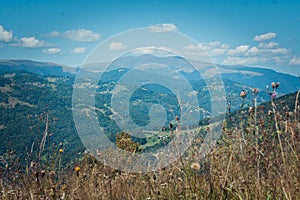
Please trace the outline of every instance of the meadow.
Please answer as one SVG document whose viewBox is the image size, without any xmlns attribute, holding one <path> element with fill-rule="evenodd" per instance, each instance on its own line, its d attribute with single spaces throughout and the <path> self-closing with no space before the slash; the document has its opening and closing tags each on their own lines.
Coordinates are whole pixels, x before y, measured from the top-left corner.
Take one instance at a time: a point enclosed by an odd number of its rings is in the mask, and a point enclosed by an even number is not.
<svg viewBox="0 0 300 200">
<path fill-rule="evenodd" d="M 59 144 L 53 147 L 47 160 L 41 159 L 44 151 L 34 152 L 28 152 L 26 160 L 26 167 L 21 167 L 17 154 L 11 149 L 7 150 L 5 157 L 1 155 L 0 180 L 1 199 L 134 199 L 265 199 L 300 199 L 300 146 L 299 97 L 300 91 L 277 99 L 276 90 L 278 86 L 274 83 L 270 92 L 270 101 L 256 106 L 256 97 L 259 96 L 259 91 L 254 89 L 248 93 L 244 91 L 240 92 L 241 102 L 241 110 L 233 112 L 228 112 L 222 126 L 222 134 L 216 145 L 205 158 L 199 160 L 199 149 L 204 139 L 201 134 L 195 137 L 193 143 L 185 154 L 169 166 L 153 172 L 143 173 L 126 173 L 107 166 L 87 153 L 79 156 L 73 162 L 62 164 L 65 149 Z M 116 143 L 118 147 L 130 152 L 136 153 L 141 146 L 136 142 L 132 141 L 129 134 L 123 133 L 117 136 Z M 253 105 L 249 106 L 243 105 L 244 98 L 252 98 Z M 203 127 L 201 132 L 205 131 L 208 127 Z M 152 141 L 154 145 L 158 141 Z"/>
</svg>

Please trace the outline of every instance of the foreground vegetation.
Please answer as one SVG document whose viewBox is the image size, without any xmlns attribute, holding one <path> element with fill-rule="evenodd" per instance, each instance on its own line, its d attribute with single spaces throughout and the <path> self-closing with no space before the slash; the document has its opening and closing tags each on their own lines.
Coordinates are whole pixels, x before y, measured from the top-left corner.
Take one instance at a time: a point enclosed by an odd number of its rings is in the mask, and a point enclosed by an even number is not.
<svg viewBox="0 0 300 200">
<path fill-rule="evenodd" d="M 299 92 L 284 99 L 276 99 L 275 86 L 270 94 L 271 98 L 270 104 L 256 105 L 256 96 L 257 91 L 253 91 L 253 106 L 235 113 L 230 113 L 224 122 L 222 135 L 217 144 L 204 159 L 199 160 L 199 147 L 204 144 L 201 135 L 195 138 L 193 143 L 185 155 L 180 158 L 170 166 L 155 172 L 130 174 L 110 168 L 87 154 L 71 163 L 66 165 L 61 165 L 61 159 L 65 156 L 63 146 L 54 146 L 45 163 L 40 152 L 33 157 L 28 156 L 26 168 L 20 168 L 19 161 L 13 151 L 9 151 L 1 158 L 0 179 L 1 199 L 300 199 L 300 153 Z M 135 152 L 139 145 L 131 140 L 127 134 L 123 133 L 117 137 L 117 145 L 128 151 Z M 241 98 L 245 98 L 247 94 L 241 93 Z M 293 99 L 293 105 L 287 99 Z"/>
</svg>

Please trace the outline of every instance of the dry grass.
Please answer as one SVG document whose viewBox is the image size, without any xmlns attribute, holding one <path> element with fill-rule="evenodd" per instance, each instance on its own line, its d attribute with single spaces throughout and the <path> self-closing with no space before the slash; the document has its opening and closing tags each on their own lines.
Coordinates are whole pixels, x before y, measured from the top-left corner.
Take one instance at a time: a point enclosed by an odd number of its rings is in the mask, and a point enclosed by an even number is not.
<svg viewBox="0 0 300 200">
<path fill-rule="evenodd" d="M 61 168 L 60 160 L 64 155 L 62 151 L 57 151 L 47 166 L 40 163 L 32 163 L 28 165 L 25 171 L 20 171 L 18 162 L 14 156 L 14 152 L 10 152 L 6 158 L 2 158 L 3 166 L 0 170 L 1 182 L 0 186 L 1 194 L 1 199 L 300 199 L 300 144 L 299 102 L 297 98 L 295 105 L 295 109 L 287 111 L 278 107 L 275 102 L 270 113 L 256 108 L 243 115 L 240 123 L 232 127 L 223 126 L 223 133 L 218 145 L 202 160 L 195 160 L 198 156 L 202 138 L 196 138 L 193 144 L 185 155 L 170 166 L 159 171 L 139 174 L 132 174 L 124 173 L 106 166 L 92 157 L 86 155 L 82 161 Z"/>
</svg>

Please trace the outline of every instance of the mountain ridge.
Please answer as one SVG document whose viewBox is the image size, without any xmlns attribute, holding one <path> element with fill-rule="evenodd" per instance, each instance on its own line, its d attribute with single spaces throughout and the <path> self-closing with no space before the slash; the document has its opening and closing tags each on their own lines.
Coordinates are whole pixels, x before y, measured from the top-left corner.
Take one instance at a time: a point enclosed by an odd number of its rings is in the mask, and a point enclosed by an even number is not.
<svg viewBox="0 0 300 200">
<path fill-rule="evenodd" d="M 76 154 L 84 149 L 77 134 L 72 115 L 72 96 L 73 86 L 76 74 L 64 72 L 63 67 L 57 64 L 37 62 L 31 61 L 18 60 L 2 62 L 0 62 L 0 126 L 0 154 L 11 148 L 18 149 L 19 152 L 23 152 L 39 139 L 44 127 L 45 113 L 48 113 L 51 118 L 51 140 L 57 144 L 62 142 L 65 148 L 65 154 L 72 159 Z M 225 88 L 227 97 L 230 97 L 232 111 L 240 109 L 242 101 L 239 93 L 244 89 L 250 93 L 253 87 L 246 84 L 260 82 L 258 102 L 266 101 L 270 99 L 269 93 L 265 92 L 265 85 L 254 78 L 264 78 L 263 81 L 269 85 L 274 81 L 282 81 L 278 90 L 278 96 L 297 91 L 299 87 L 299 78 L 293 77 L 270 70 L 261 70 L 261 72 L 267 73 L 259 76 L 249 76 L 248 79 L 240 77 L 245 75 L 244 71 L 251 70 L 244 66 L 241 73 L 234 71 L 234 73 L 223 74 Z M 116 69 L 107 72 L 104 79 L 97 85 L 101 86 L 96 90 L 97 103 L 96 107 L 102 111 L 97 113 L 100 125 L 105 127 L 109 138 L 114 140 L 115 134 L 119 131 L 111 118 L 112 111 L 109 103 L 114 86 L 119 79 L 126 71 Z M 149 119 L 149 113 L 147 109 L 150 105 L 147 101 L 151 99 L 163 104 L 165 103 L 176 102 L 176 96 L 164 93 L 165 91 L 154 89 L 158 87 L 146 87 L 137 91 L 131 100 L 132 105 L 131 109 L 133 118 L 139 124 L 146 125 Z M 197 96 L 201 104 L 205 111 L 209 111 L 210 103 L 208 93 L 203 80 L 197 80 L 197 74 L 187 73 L 182 75 L 190 81 L 194 89 L 200 93 Z M 244 101 L 244 107 L 248 107 L 252 106 L 250 95 Z M 175 112 L 179 111 L 175 104 L 171 106 Z M 11 66 L 14 62 L 18 62 L 21 67 L 15 66 Z M 291 87 L 285 87 L 292 80 Z M 74 68 L 75 72 L 79 68 Z"/>
</svg>

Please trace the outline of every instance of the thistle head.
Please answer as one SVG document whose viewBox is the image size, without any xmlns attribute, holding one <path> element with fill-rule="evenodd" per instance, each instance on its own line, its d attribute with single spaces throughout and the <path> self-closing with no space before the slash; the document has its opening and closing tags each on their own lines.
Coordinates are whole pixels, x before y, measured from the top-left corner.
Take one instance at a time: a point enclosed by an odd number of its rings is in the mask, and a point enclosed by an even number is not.
<svg viewBox="0 0 300 200">
<path fill-rule="evenodd" d="M 259 90 L 257 88 L 253 88 L 252 92 L 254 93 L 252 94 L 257 94 Z"/>
<path fill-rule="evenodd" d="M 193 162 L 195 163 L 192 163 L 190 167 L 192 167 L 190 168 L 196 171 L 199 171 L 200 169 L 200 164 L 197 162 Z"/>
<path fill-rule="evenodd" d="M 271 94 L 272 99 L 273 98 L 276 98 L 277 94 L 275 91 Z"/>
<path fill-rule="evenodd" d="M 276 87 L 276 83 L 274 82 L 272 82 L 271 85 L 273 89 Z"/>
<path fill-rule="evenodd" d="M 247 95 L 246 91 L 242 90 L 240 94 L 241 99 L 242 98 L 245 98 Z"/>
</svg>

